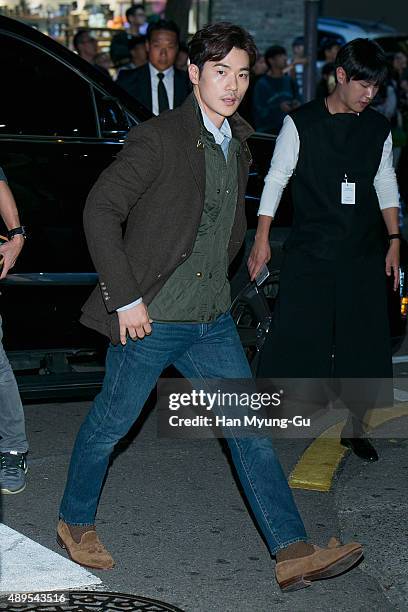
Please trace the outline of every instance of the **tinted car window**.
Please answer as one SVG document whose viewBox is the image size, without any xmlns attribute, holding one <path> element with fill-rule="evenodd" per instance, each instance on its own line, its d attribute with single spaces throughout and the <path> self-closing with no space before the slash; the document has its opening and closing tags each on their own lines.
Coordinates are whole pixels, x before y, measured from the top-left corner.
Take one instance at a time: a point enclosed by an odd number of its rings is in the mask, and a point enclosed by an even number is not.
<svg viewBox="0 0 408 612">
<path fill-rule="evenodd" d="M 0 72 L 2 80 L 2 88 L 0 110 L 0 134 L 11 134 L 53 136 L 96 136 L 96 119 L 90 87 L 87 82 L 62 63 L 43 51 L 17 38 L 0 34 Z"/>
</svg>

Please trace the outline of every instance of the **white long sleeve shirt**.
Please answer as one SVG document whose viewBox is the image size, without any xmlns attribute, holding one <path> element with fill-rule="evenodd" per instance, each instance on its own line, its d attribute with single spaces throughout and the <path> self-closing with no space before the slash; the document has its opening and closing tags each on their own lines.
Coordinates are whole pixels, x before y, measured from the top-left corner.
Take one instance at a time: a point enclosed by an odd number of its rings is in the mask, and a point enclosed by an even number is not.
<svg viewBox="0 0 408 612">
<path fill-rule="evenodd" d="M 286 116 L 281 130 L 277 138 L 270 168 L 265 178 L 265 183 L 261 198 L 258 214 L 274 217 L 282 196 L 283 191 L 292 175 L 296 167 L 298 160 L 300 145 L 299 135 L 295 124 L 291 116 Z M 392 139 L 391 131 L 384 144 L 381 160 L 374 181 L 374 185 L 378 198 L 381 210 L 392 207 L 399 207 L 399 192 L 395 172 L 393 166 Z"/>
<path fill-rule="evenodd" d="M 154 115 L 159 115 L 158 89 L 159 80 L 157 74 L 162 71 L 157 69 L 149 62 L 149 66 L 151 82 L 152 102 L 152 111 Z M 164 74 L 163 83 L 167 92 L 168 99 L 169 103 L 169 108 L 172 109 L 174 108 L 174 67 L 172 66 L 167 69 L 161 72 Z"/>
</svg>

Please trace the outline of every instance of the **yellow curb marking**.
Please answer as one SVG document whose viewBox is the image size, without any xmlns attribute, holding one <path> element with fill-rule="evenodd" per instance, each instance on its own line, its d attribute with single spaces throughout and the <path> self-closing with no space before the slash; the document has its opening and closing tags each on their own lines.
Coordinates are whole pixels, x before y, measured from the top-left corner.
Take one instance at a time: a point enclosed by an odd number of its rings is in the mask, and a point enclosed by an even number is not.
<svg viewBox="0 0 408 612">
<path fill-rule="evenodd" d="M 304 452 L 291 473 L 289 479 L 290 488 L 297 489 L 315 490 L 326 492 L 330 490 L 333 478 L 337 468 L 348 449 L 340 445 L 340 433 L 346 421 L 342 421 L 324 431 Z M 369 429 L 371 430 L 390 420 L 408 415 L 408 402 L 400 404 L 396 407 L 371 410 L 369 422 Z"/>
</svg>

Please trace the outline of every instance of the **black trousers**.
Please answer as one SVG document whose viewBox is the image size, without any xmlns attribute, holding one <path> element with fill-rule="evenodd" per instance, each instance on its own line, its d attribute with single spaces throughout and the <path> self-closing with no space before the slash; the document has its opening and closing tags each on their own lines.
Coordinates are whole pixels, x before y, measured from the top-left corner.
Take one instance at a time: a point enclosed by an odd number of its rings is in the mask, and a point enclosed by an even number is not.
<svg viewBox="0 0 408 612">
<path fill-rule="evenodd" d="M 348 421 L 345 434 L 349 435 L 351 427 L 358 431 L 363 425 L 366 410 L 375 406 L 392 403 L 392 362 L 386 290 L 385 261 L 382 255 L 368 255 L 348 260 L 328 261 L 298 250 L 286 252 L 281 270 L 280 287 L 270 332 L 265 344 L 258 374 L 259 378 L 324 379 L 330 379 L 341 386 L 341 398 L 349 408 L 354 418 Z"/>
</svg>

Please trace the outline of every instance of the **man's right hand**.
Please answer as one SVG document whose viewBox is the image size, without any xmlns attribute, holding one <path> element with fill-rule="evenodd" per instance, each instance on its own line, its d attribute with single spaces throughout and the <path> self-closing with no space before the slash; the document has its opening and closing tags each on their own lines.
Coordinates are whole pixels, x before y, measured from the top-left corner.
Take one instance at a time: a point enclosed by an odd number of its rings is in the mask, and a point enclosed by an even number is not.
<svg viewBox="0 0 408 612">
<path fill-rule="evenodd" d="M 127 333 L 132 340 L 142 339 L 146 335 L 151 334 L 152 330 L 151 324 L 153 321 L 149 317 L 147 308 L 143 302 L 125 311 L 119 311 L 118 314 L 120 330 L 120 341 L 122 345 L 126 345 L 126 337 Z"/>
<path fill-rule="evenodd" d="M 263 265 L 268 263 L 271 258 L 271 250 L 268 237 L 267 239 L 256 238 L 250 253 L 248 260 L 248 269 L 251 281 L 253 281 L 256 277 Z"/>
</svg>

